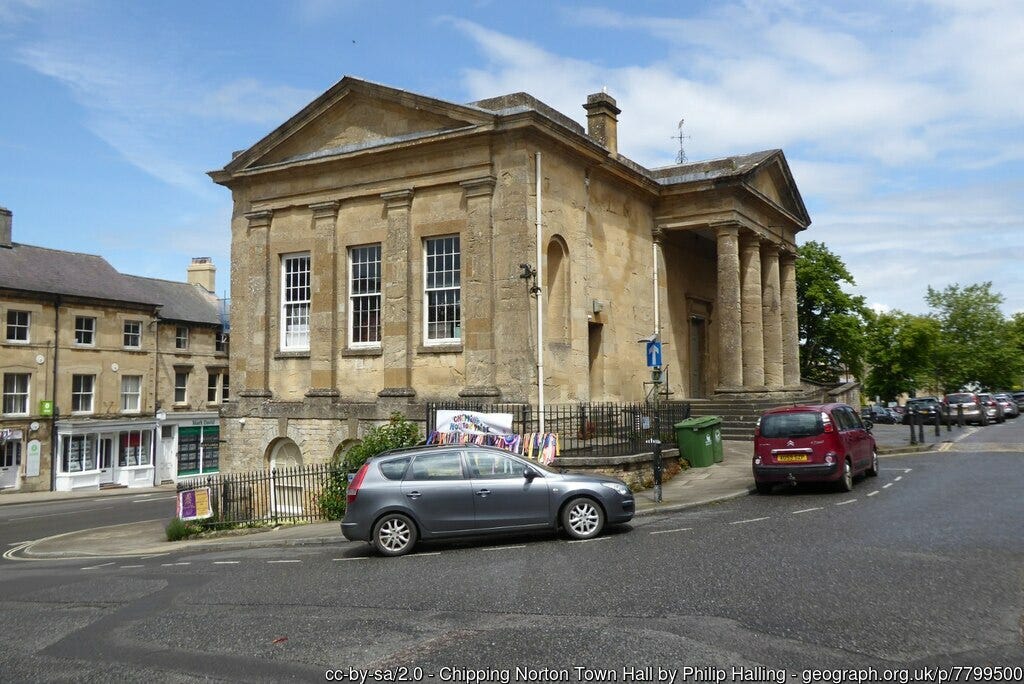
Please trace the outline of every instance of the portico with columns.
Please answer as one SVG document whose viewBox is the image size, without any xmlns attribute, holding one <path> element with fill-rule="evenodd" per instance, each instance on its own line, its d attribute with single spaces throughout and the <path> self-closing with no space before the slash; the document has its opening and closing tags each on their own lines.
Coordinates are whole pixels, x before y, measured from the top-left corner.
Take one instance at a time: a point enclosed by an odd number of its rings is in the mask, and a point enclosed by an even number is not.
<svg viewBox="0 0 1024 684">
<path fill-rule="evenodd" d="M 688 367 L 690 378 L 685 391 L 688 398 L 716 395 L 772 396 L 801 391 L 796 291 L 796 234 L 808 227 L 811 222 L 781 151 L 777 150 L 657 170 L 664 174 L 661 206 L 655 217 L 655 242 L 661 247 L 667 278 L 662 290 L 670 312 L 662 338 L 682 349 L 677 351 L 680 366 Z M 704 278 L 672 278 L 674 245 L 680 250 L 702 249 L 715 260 L 711 284 Z M 703 289 L 703 301 L 691 291 Z M 672 303 L 686 300 L 684 308 Z"/>
</svg>

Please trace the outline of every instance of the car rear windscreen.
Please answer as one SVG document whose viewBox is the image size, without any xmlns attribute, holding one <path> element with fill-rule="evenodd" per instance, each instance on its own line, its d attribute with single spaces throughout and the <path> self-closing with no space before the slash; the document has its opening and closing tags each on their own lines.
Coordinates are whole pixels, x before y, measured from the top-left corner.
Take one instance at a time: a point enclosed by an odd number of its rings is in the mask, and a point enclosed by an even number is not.
<svg viewBox="0 0 1024 684">
<path fill-rule="evenodd" d="M 787 413 L 769 414 L 762 417 L 760 431 L 761 436 L 767 438 L 788 438 L 814 436 L 823 433 L 823 426 L 820 412 L 813 412 Z"/>
<path fill-rule="evenodd" d="M 947 396 L 948 403 L 969 403 L 973 402 L 973 395 L 966 393 L 959 393 L 955 394 L 951 394 Z"/>
</svg>

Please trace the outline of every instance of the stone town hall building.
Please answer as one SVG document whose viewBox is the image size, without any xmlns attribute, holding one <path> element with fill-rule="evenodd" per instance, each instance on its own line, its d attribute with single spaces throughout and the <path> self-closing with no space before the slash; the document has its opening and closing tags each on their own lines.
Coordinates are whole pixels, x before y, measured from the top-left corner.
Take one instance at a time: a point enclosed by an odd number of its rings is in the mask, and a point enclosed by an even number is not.
<svg viewBox="0 0 1024 684">
<path fill-rule="evenodd" d="M 462 105 L 346 77 L 210 177 L 233 192 L 232 273 L 233 330 L 230 371 L 237 393 L 223 411 L 224 467 L 230 470 L 322 461 L 394 408 L 419 417 L 421 401 L 457 399 L 537 403 L 537 299 L 521 264 L 537 267 L 537 206 L 541 206 L 541 276 L 545 398 L 548 403 L 642 399 L 648 371 L 641 340 L 657 332 L 663 341 L 668 383 L 674 398 L 781 391 L 800 385 L 794 261 L 797 233 L 811 223 L 782 151 L 776 150 L 647 170 L 618 152 L 616 100 L 602 92 L 586 98 L 587 129 L 524 92 Z"/>
</svg>

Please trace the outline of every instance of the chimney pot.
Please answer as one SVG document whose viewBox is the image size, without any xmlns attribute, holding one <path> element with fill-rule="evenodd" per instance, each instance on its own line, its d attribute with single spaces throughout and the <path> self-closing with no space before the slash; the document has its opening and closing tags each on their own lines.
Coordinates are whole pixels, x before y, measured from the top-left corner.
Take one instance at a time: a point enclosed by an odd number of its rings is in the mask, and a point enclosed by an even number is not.
<svg viewBox="0 0 1024 684">
<path fill-rule="evenodd" d="M 215 279 L 216 269 L 211 257 L 194 257 L 187 269 L 187 282 L 192 285 L 201 287 L 211 293 L 215 293 Z"/>
<path fill-rule="evenodd" d="M 3 207 L 0 207 L 0 247 L 7 248 L 12 248 L 12 231 L 13 215 L 11 211 Z"/>
<path fill-rule="evenodd" d="M 617 154 L 617 115 L 622 112 L 616 105 L 616 100 L 605 92 L 600 92 L 589 95 L 586 102 L 583 106 L 587 112 L 588 130 L 588 136 L 595 140 L 613 154 Z"/>
</svg>

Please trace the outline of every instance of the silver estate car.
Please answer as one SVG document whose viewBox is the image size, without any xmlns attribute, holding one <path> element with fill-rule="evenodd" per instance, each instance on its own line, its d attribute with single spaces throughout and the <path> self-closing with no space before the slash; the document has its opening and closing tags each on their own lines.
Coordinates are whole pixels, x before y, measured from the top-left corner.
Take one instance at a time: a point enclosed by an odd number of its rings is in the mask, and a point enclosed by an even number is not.
<svg viewBox="0 0 1024 684">
<path fill-rule="evenodd" d="M 619 479 L 602 476 L 556 472 L 498 448 L 474 445 L 442 445 L 396 450 L 371 458 L 358 471 L 348 487 L 346 512 L 340 527 L 347 540 L 369 542 L 383 556 L 398 556 L 409 552 L 419 540 L 562 528 L 572 539 L 587 539 L 597 536 L 607 524 L 625 523 L 634 516 L 634 497 L 628 486 Z"/>
</svg>

